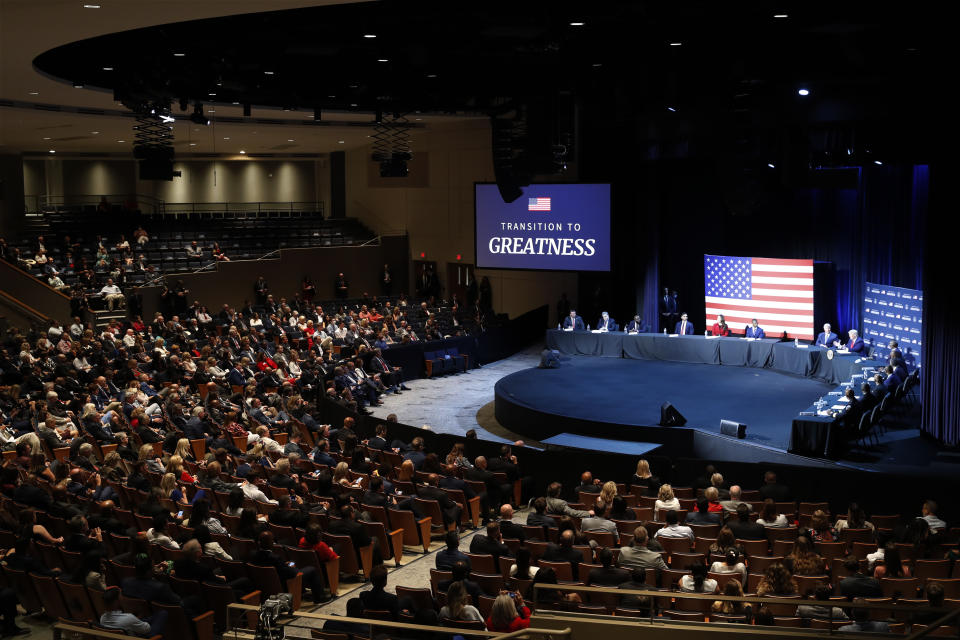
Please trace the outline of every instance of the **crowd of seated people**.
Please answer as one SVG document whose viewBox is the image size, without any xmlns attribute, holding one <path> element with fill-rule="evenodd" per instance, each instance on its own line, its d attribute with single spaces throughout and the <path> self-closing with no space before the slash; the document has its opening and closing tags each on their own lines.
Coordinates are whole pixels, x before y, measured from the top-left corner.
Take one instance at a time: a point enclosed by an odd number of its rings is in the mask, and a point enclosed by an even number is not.
<svg viewBox="0 0 960 640">
<path fill-rule="evenodd" d="M 0 416 L 5 453 L 0 485 L 4 498 L 2 525 L 10 542 L 3 561 L 12 569 L 55 576 L 48 549 L 60 547 L 71 560 L 70 577 L 92 588 L 118 586 L 124 594 L 203 613 L 211 602 L 174 591 L 172 577 L 226 585 L 241 599 L 252 586 L 229 563 L 273 568 L 281 580 L 300 577 L 303 594 L 318 603 L 330 598 L 330 578 L 311 564 L 297 565 L 292 550 L 311 550 L 320 564 L 351 552 L 378 591 L 349 606 L 359 615 L 389 615 L 395 619 L 460 622 L 502 631 L 525 627 L 534 606 L 576 607 L 586 603 L 576 594 L 530 587 L 565 582 L 632 588 L 639 584 L 694 593 L 781 595 L 833 594 L 850 599 L 883 596 L 886 581 L 923 574 L 923 561 L 943 561 L 950 533 L 932 501 L 925 502 L 917 518 L 877 525 L 855 504 L 837 519 L 822 506 L 805 512 L 771 471 L 757 491 L 730 484 L 712 467 L 688 488 L 662 482 L 644 460 L 624 483 L 584 472 L 572 495 L 552 481 L 539 496 L 512 448 L 505 444 L 498 456 L 469 458 L 461 444 L 448 451 L 428 451 L 421 437 L 406 442 L 391 436 L 388 420 L 372 434 L 359 434 L 352 417 L 335 426 L 319 423 L 315 397 L 358 411 L 403 388 L 401 379 L 383 360 L 375 337 L 415 339 L 402 323 L 411 313 L 404 304 L 374 303 L 325 314 L 322 304 L 298 310 L 283 300 L 273 303 L 265 286 L 263 305 L 274 304 L 260 330 L 244 321 L 253 316 L 226 308 L 201 326 L 199 304 L 168 320 L 161 313 L 148 325 L 138 318 L 96 332 L 77 318 L 68 328 L 54 321 L 43 336 L 9 335 L 0 358 Z M 436 555 L 436 569 L 446 571 L 427 604 L 388 598 L 384 562 L 394 553 L 387 539 L 370 532 L 382 510 L 391 518 L 409 515 L 414 525 L 428 516 L 445 537 L 447 550 Z M 456 532 L 470 525 L 474 499 L 484 531 L 474 535 L 469 555 L 460 551 Z M 115 614 L 106 621 L 145 633 L 165 624 L 159 610 L 142 624 Z M 713 613 L 766 621 L 764 606 L 749 614 L 718 600 Z M 929 581 L 902 597 L 936 599 L 939 582 Z M 625 594 L 618 604 L 648 611 L 659 604 Z M 514 522 L 515 511 L 530 502 L 526 527 Z M 841 606 L 858 625 L 862 610 Z M 417 307 L 425 325 L 434 310 Z M 162 569 L 165 554 L 176 554 L 176 562 Z"/>
</svg>

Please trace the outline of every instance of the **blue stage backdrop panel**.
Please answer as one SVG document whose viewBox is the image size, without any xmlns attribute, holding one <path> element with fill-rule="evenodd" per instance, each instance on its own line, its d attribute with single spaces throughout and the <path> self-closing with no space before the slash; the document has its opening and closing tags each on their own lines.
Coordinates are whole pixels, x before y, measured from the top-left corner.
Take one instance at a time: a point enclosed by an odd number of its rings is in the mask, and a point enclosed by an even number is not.
<svg viewBox="0 0 960 640">
<path fill-rule="evenodd" d="M 510 203 L 504 203 L 496 184 L 476 183 L 475 188 L 475 218 L 476 264 L 478 268 L 495 268 L 549 270 L 610 271 L 610 222 L 611 212 L 609 184 L 533 184 L 522 189 L 523 195 Z"/>
<path fill-rule="evenodd" d="M 879 357 L 886 359 L 889 355 L 890 350 L 887 345 L 891 339 L 897 341 L 908 365 L 912 368 L 921 366 L 922 335 L 923 291 L 867 282 L 864 286 L 863 303 L 863 338 Z"/>
</svg>

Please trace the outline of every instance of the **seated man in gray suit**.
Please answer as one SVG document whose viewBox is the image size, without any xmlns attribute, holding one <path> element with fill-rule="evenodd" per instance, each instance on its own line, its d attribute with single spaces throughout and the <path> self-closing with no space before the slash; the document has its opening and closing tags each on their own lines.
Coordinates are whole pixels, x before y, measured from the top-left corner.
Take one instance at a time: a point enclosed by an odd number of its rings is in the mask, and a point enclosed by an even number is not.
<svg viewBox="0 0 960 640">
<path fill-rule="evenodd" d="M 650 550 L 647 546 L 649 535 L 647 529 L 642 526 L 635 528 L 632 546 L 621 548 L 617 563 L 618 566 L 629 569 L 651 569 L 664 570 L 668 568 L 661 553 Z"/>
<path fill-rule="evenodd" d="M 585 532 L 594 531 L 605 531 L 613 534 L 615 543 L 619 543 L 620 539 L 618 530 L 616 524 L 608 518 L 610 506 L 604 502 L 601 498 L 598 498 L 595 504 L 594 511 L 594 516 L 583 518 L 581 522 L 581 531 Z"/>
</svg>

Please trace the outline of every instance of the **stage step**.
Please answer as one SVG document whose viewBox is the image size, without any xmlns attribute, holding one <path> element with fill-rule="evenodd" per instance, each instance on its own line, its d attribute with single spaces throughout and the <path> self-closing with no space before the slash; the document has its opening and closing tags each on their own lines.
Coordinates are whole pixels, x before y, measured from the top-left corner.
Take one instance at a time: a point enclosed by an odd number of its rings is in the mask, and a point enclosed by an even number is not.
<svg viewBox="0 0 960 640">
<path fill-rule="evenodd" d="M 638 456 L 646 455 L 663 445 L 656 443 L 623 441 L 598 438 L 567 433 L 562 433 L 541 441 L 544 445 L 616 453 Z"/>
</svg>

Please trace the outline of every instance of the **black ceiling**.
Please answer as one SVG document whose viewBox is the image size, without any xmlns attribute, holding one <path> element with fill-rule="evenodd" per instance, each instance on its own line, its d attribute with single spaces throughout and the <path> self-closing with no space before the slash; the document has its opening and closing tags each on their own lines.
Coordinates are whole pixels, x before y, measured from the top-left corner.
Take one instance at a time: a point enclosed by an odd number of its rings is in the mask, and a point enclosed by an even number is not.
<svg viewBox="0 0 960 640">
<path fill-rule="evenodd" d="M 929 31 L 937 19 L 919 4 L 890 6 L 876 3 L 823 1 L 778 4 L 774 2 L 550 2 L 521 0 L 471 3 L 388 0 L 178 23 L 113 34 L 65 45 L 36 57 L 36 68 L 65 81 L 112 89 L 127 105 L 151 99 L 171 103 L 175 112 L 179 100 L 315 109 L 494 113 L 506 100 L 527 103 L 568 93 L 600 114 L 605 103 L 618 104 L 615 116 L 641 119 L 684 118 L 694 126 L 717 126 L 718 122 L 761 127 L 793 123 L 866 124 L 875 129 L 901 129 L 901 137 L 913 137 L 917 127 L 928 123 L 934 95 Z M 796 94 L 801 86 L 812 92 L 804 99 Z"/>
</svg>

